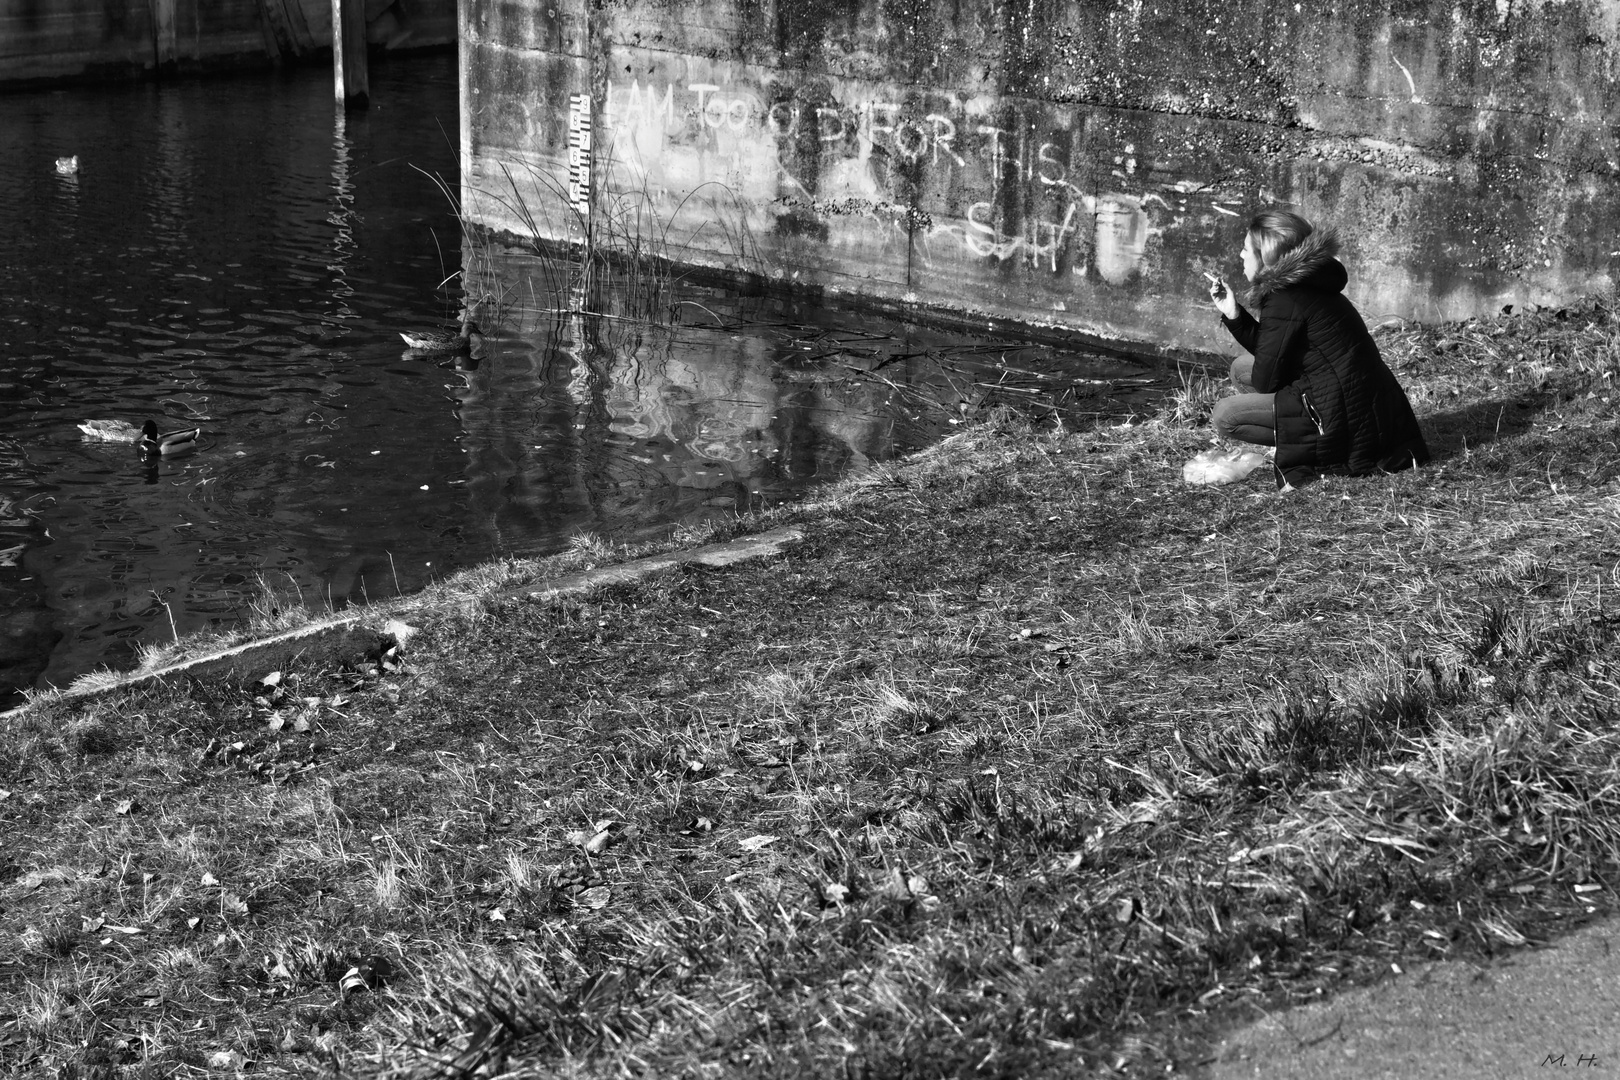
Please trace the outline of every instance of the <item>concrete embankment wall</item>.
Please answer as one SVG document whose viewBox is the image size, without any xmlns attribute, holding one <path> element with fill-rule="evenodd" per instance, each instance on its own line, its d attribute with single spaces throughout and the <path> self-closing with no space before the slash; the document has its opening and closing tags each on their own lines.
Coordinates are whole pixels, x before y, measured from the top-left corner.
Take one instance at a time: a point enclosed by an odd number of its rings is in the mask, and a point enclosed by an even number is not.
<svg viewBox="0 0 1620 1080">
<path fill-rule="evenodd" d="M 1123 342 L 1230 351 L 1207 305 L 1203 269 L 1239 276 L 1240 223 L 1257 208 L 1280 203 L 1341 227 L 1354 297 L 1367 315 L 1447 319 L 1610 290 L 1618 256 L 1617 0 L 1027 0 L 462 0 L 464 197 L 474 216 L 497 228 L 564 236 L 580 224 L 566 205 L 570 95 L 590 94 L 595 151 L 593 203 L 600 235 L 635 207 L 651 213 L 675 257 L 900 303 L 1066 328 Z"/>
<path fill-rule="evenodd" d="M 61 82 L 131 78 L 154 72 L 216 70 L 294 60 L 331 49 L 331 0 L 0 0 L 0 89 Z M 393 49 L 446 45 L 455 42 L 455 0 L 367 0 L 368 39 L 374 46 Z"/>
</svg>

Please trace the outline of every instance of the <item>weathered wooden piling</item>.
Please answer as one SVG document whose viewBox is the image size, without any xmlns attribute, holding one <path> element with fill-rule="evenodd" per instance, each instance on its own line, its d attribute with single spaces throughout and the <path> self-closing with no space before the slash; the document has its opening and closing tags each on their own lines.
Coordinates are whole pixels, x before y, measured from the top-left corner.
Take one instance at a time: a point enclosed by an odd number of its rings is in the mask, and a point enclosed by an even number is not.
<svg viewBox="0 0 1620 1080">
<path fill-rule="evenodd" d="M 335 97 L 339 107 L 363 107 L 369 103 L 369 79 L 367 63 L 365 0 L 332 0 L 332 37 Z"/>
<path fill-rule="evenodd" d="M 161 74 L 168 72 L 175 68 L 178 54 L 177 41 L 176 8 L 175 0 L 151 0 L 150 9 L 152 25 L 154 72 Z"/>
</svg>

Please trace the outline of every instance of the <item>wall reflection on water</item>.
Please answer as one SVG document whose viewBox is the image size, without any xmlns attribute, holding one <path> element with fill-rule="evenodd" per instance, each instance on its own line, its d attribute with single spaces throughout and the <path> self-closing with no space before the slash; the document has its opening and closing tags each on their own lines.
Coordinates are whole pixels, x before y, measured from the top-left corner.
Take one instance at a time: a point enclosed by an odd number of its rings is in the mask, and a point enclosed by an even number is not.
<svg viewBox="0 0 1620 1080">
<path fill-rule="evenodd" d="M 625 318 L 622 295 L 597 296 L 589 306 L 608 315 L 560 314 L 557 297 L 506 308 L 507 327 L 479 355 L 457 359 L 456 409 L 467 466 L 467 526 L 489 550 L 557 549 L 579 530 L 627 540 L 667 532 L 671 526 L 778 504 L 866 465 L 930 444 L 970 413 L 1007 400 L 1055 410 L 1074 426 L 1143 408 L 1166 388 L 1166 373 L 1131 362 L 1052 346 L 947 331 L 805 299 L 733 297 L 717 290 L 683 288 L 659 299 L 684 320 Z M 463 259 L 473 295 L 546 296 L 534 279 L 551 275 L 540 259 L 516 255 L 493 257 L 469 244 Z"/>
<path fill-rule="evenodd" d="M 853 330 L 854 315 L 818 312 L 821 325 L 798 325 L 785 302 L 744 303 L 704 294 L 701 321 L 685 325 L 516 309 L 507 314 L 515 328 L 491 340 L 480 360 L 461 359 L 457 409 L 467 454 L 468 524 L 487 531 L 487 542 L 496 549 L 532 544 L 532 538 L 582 529 L 628 539 L 668 530 L 670 525 L 740 512 L 776 502 L 867 463 L 925 443 L 946 426 L 952 389 L 937 363 L 902 357 L 910 341 L 902 327 L 890 338 Z M 848 319 L 862 352 L 886 358 L 881 380 L 854 370 L 837 322 Z M 513 259 L 504 271 L 520 279 L 527 273 L 522 259 Z"/>
</svg>

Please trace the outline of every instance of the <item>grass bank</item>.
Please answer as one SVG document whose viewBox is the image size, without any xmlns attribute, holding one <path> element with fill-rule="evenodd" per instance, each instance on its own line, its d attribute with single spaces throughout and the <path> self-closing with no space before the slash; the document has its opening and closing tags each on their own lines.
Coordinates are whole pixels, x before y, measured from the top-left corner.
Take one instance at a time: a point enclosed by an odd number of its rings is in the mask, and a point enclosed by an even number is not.
<svg viewBox="0 0 1620 1080">
<path fill-rule="evenodd" d="M 1105 1068 L 1138 1075 L 1197 1063 L 1205 1034 L 1242 1003 L 1298 1001 L 1420 958 L 1514 950 L 1611 904 L 1620 849 L 1619 434 L 1620 320 L 1603 308 L 1382 332 L 1437 454 L 1432 467 L 1398 476 L 1326 481 L 1282 497 L 1261 474 L 1225 488 L 1183 485 L 1179 463 L 1206 445 L 1214 382 L 1195 374 L 1159 414 L 1128 425 L 1075 432 L 1001 412 L 928 452 L 845 481 L 822 501 L 729 528 L 801 522 L 807 539 L 780 559 L 716 571 L 694 567 L 558 603 L 493 603 L 492 589 L 545 568 L 511 564 L 448 590 L 403 651 L 351 671 L 291 670 L 243 687 L 214 682 L 125 690 L 75 706 L 43 701 L 0 733 L 0 1056 L 14 1075 L 171 1077 L 248 1068 L 261 1076 L 1070 1076 Z"/>
</svg>

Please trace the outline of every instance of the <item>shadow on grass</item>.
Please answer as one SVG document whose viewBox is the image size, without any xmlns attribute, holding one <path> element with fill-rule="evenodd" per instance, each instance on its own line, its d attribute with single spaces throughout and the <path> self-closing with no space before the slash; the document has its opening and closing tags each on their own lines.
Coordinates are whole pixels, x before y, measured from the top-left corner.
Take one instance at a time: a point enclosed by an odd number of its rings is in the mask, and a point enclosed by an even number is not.
<svg viewBox="0 0 1620 1080">
<path fill-rule="evenodd" d="M 1509 397 L 1494 398 L 1474 403 L 1455 411 L 1439 413 L 1419 419 L 1434 461 L 1442 461 L 1469 449 L 1476 449 L 1500 438 L 1522 434 L 1530 429 L 1536 415 L 1552 402 L 1553 396 L 1543 389 L 1531 389 Z"/>
</svg>

